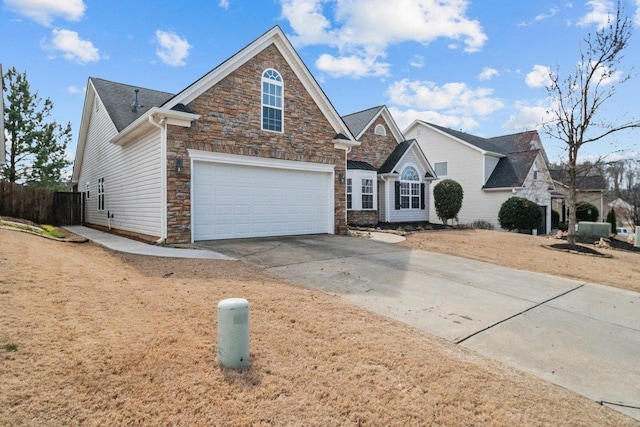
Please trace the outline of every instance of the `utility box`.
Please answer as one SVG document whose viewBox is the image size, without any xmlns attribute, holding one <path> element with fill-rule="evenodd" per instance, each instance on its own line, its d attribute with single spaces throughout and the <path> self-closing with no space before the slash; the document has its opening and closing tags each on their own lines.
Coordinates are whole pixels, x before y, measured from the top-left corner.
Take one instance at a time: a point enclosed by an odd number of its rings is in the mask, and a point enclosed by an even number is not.
<svg viewBox="0 0 640 427">
<path fill-rule="evenodd" d="M 582 221 L 578 223 L 577 232 L 578 235 L 583 236 L 599 238 L 610 238 L 612 233 L 611 224 L 606 222 L 594 222 Z"/>
<path fill-rule="evenodd" d="M 636 226 L 636 230 L 634 242 L 634 246 L 636 247 L 640 247 L 640 231 L 638 230 L 639 228 L 640 227 Z"/>
<path fill-rule="evenodd" d="M 234 369 L 242 369 L 250 367 L 249 352 L 249 304 L 246 299 L 238 298 L 229 298 L 219 302 L 218 307 L 218 337 L 217 360 L 223 366 Z"/>
</svg>

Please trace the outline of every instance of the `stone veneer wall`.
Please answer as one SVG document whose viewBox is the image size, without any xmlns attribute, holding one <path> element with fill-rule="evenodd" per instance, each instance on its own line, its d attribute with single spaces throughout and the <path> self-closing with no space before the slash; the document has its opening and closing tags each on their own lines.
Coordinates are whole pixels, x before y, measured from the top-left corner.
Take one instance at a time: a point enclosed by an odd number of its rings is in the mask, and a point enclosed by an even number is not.
<svg viewBox="0 0 640 427">
<path fill-rule="evenodd" d="M 379 220 L 378 211 L 376 210 L 372 211 L 368 210 L 366 211 L 347 211 L 347 221 L 349 225 L 362 226 L 374 226 L 378 224 Z"/>
<path fill-rule="evenodd" d="M 348 156 L 348 160 L 356 160 L 366 162 L 379 169 L 398 144 L 389 127 L 385 119 L 380 115 L 364 133 L 360 138 L 361 145 L 352 149 Z M 377 124 L 381 124 L 386 128 L 387 134 L 385 137 L 374 133 Z"/>
<path fill-rule="evenodd" d="M 190 189 L 191 171 L 187 149 L 192 149 L 241 155 L 329 164 L 335 165 L 335 233 L 346 233 L 346 203 L 345 188 L 346 164 L 345 151 L 334 148 L 333 139 L 336 133 L 276 47 L 271 45 L 234 71 L 188 105 L 190 109 L 202 117 L 189 128 L 169 126 L 167 148 L 168 180 L 167 194 L 168 210 L 167 227 L 169 244 L 191 242 L 191 196 Z M 262 73 L 268 68 L 273 68 L 282 75 L 284 87 L 283 133 L 261 131 L 261 85 Z M 177 156 L 183 160 L 183 173 L 177 174 L 172 166 Z"/>
</svg>

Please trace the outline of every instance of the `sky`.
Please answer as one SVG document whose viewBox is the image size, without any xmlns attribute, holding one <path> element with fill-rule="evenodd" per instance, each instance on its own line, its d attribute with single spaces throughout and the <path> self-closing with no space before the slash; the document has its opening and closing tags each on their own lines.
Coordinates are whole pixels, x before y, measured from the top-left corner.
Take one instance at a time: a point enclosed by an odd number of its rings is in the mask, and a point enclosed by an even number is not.
<svg viewBox="0 0 640 427">
<path fill-rule="evenodd" d="M 539 128 L 550 105 L 545 88 L 550 71 L 558 70 L 561 76 L 573 71 L 580 58 L 580 42 L 603 26 L 616 6 L 612 0 L 545 1 L 398 0 L 194 0 L 190 1 L 146 0 L 0 0 L 0 62 L 5 73 L 11 66 L 27 74 L 31 89 L 54 103 L 53 119 L 64 125 L 70 121 L 74 134 L 67 155 L 73 161 L 88 77 L 93 77 L 176 94 L 276 25 L 280 26 L 341 116 L 385 104 L 403 131 L 415 118 L 487 138 Z M 640 0 L 621 0 L 634 30 L 620 67 L 610 83 L 616 85 L 616 95 L 600 112 L 600 120 L 614 124 L 640 117 Z M 581 148 L 581 159 L 640 158 L 640 130 L 623 132 Z M 566 161 L 565 144 L 540 133 L 551 162 Z M 632 77 L 622 85 L 619 80 L 628 74 Z"/>
</svg>

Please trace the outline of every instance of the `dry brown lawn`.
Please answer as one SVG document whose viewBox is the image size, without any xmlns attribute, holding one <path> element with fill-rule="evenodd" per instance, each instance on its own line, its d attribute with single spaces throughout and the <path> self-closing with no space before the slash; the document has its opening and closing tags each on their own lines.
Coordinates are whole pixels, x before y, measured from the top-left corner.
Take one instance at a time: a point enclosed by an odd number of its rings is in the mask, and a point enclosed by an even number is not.
<svg viewBox="0 0 640 427">
<path fill-rule="evenodd" d="M 135 425 L 229 426 L 262 425 L 295 426 L 332 426 L 515 425 L 638 426 L 637 422 L 571 392 L 394 321 L 350 306 L 334 297 L 275 280 L 258 269 L 239 262 L 163 259 L 114 253 L 92 244 L 62 243 L 19 232 L 0 229 L 0 425 L 14 426 Z M 251 369 L 240 372 L 222 369 L 216 363 L 216 304 L 226 297 L 244 297 L 250 301 Z"/>
<path fill-rule="evenodd" d="M 546 236 L 535 236 L 513 233 L 483 230 L 448 230 L 444 231 L 432 231 L 410 234 L 402 246 L 469 258 L 527 271 L 538 272 L 622 288 L 640 292 L 640 252 L 632 252 L 613 249 L 592 248 L 612 258 L 584 255 L 548 249 L 548 245 L 561 242 L 555 238 Z"/>
</svg>

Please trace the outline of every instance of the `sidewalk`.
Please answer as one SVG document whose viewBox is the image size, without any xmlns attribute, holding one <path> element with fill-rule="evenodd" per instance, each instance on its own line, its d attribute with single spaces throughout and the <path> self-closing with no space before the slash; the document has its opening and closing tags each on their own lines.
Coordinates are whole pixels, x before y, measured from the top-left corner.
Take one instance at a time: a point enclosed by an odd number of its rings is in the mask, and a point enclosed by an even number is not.
<svg viewBox="0 0 640 427">
<path fill-rule="evenodd" d="M 113 250 L 121 252 L 159 257 L 182 258 L 206 259 L 227 260 L 235 260 L 235 259 L 213 251 L 193 249 L 186 249 L 158 246 L 140 242 L 90 228 L 82 226 L 66 226 L 64 228 L 73 233 L 86 238 L 98 244 Z"/>
</svg>

